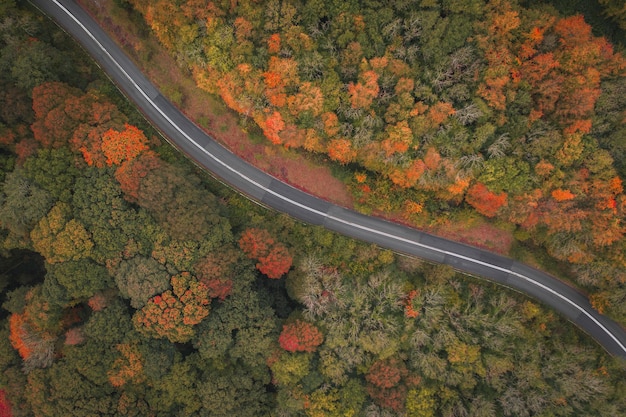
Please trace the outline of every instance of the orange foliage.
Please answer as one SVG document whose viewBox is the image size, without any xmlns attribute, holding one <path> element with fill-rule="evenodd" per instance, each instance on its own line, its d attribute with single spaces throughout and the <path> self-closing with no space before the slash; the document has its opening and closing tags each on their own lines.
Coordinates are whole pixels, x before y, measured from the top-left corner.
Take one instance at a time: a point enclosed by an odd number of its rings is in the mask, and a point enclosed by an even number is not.
<svg viewBox="0 0 626 417">
<path fill-rule="evenodd" d="M 277 54 L 280 52 L 281 46 L 281 41 L 280 34 L 276 33 L 270 36 L 267 41 L 268 48 L 268 52 L 271 54 Z"/>
<path fill-rule="evenodd" d="M 207 285 L 208 293 L 209 297 L 218 299 L 223 302 L 232 292 L 233 286 L 233 281 L 230 279 L 212 279 L 205 282 L 206 287 Z"/>
<path fill-rule="evenodd" d="M 339 132 L 339 124 L 337 115 L 333 112 L 326 112 L 321 115 L 324 126 L 324 131 L 328 137 L 332 137 L 336 136 Z"/>
<path fill-rule="evenodd" d="M 459 195 L 460 195 L 466 190 L 470 183 L 470 179 L 468 178 L 457 178 L 455 182 L 448 187 L 448 192 L 454 196 Z"/>
<path fill-rule="evenodd" d="M 564 129 L 565 135 L 572 134 L 579 132 L 583 134 L 591 133 L 592 123 L 592 119 L 586 119 L 584 120 L 573 120 L 572 124 Z"/>
<path fill-rule="evenodd" d="M 410 318 L 415 318 L 419 316 L 419 311 L 415 309 L 413 305 L 413 301 L 419 294 L 418 290 L 413 290 L 408 293 L 408 294 L 405 299 L 404 306 L 404 313 L 405 317 Z"/>
<path fill-rule="evenodd" d="M 609 182 L 609 188 L 612 193 L 617 194 L 622 193 L 623 191 L 622 181 L 621 178 L 616 176 L 612 178 Z"/>
<path fill-rule="evenodd" d="M 413 140 L 412 133 L 407 121 L 401 121 L 394 125 L 390 125 L 387 127 L 385 132 L 387 137 L 382 141 L 382 149 L 385 151 L 387 158 L 395 153 L 405 153 L 408 149 Z"/>
<path fill-rule="evenodd" d="M 246 40 L 252 34 L 253 26 L 248 20 L 243 17 L 239 16 L 234 21 L 236 40 L 240 43 Z"/>
<path fill-rule="evenodd" d="M 552 52 L 542 54 L 538 55 L 524 62 L 520 68 L 523 78 L 533 85 L 544 79 L 550 72 L 559 67 L 559 63 L 555 58 Z"/>
<path fill-rule="evenodd" d="M 263 73 L 263 78 L 264 76 L 265 83 L 268 88 L 273 89 L 280 87 L 282 84 L 282 79 L 280 74 L 275 72 L 268 71 Z"/>
<path fill-rule="evenodd" d="M 406 378 L 408 374 L 406 367 L 402 361 L 396 358 L 389 358 L 391 359 L 380 360 L 374 363 L 370 368 L 365 377 L 368 383 L 367 388 L 367 392 L 378 405 L 396 411 L 400 411 L 404 406 L 407 388 L 401 381 Z"/>
<path fill-rule="evenodd" d="M 504 110 L 506 107 L 506 96 L 503 88 L 509 83 L 510 79 L 508 75 L 501 76 L 485 79 L 485 82 L 479 86 L 478 94 L 488 102 L 490 106 L 498 110 Z"/>
<path fill-rule="evenodd" d="M 108 166 L 115 165 L 119 165 L 126 161 L 136 158 L 139 154 L 148 149 L 147 143 L 147 139 L 142 131 L 136 127 L 128 124 L 124 124 L 125 130 L 120 132 L 112 129 L 108 130 L 102 137 L 102 150 L 106 158 L 106 162 Z"/>
<path fill-rule="evenodd" d="M 438 126 L 450 116 L 455 114 L 455 110 L 451 104 L 446 102 L 439 102 L 434 105 L 430 107 L 428 114 L 429 118 L 434 124 Z"/>
<path fill-rule="evenodd" d="M 25 315 L 23 314 L 14 313 L 9 317 L 10 333 L 9 338 L 13 348 L 17 350 L 22 359 L 28 359 L 33 351 L 33 347 L 27 342 L 28 334 L 25 328 L 26 324 L 25 319 Z"/>
<path fill-rule="evenodd" d="M 100 292 L 95 294 L 91 297 L 89 298 L 88 303 L 89 307 L 94 311 L 102 311 L 108 304 L 109 300 L 107 296 L 103 293 Z"/>
<path fill-rule="evenodd" d="M 410 200 L 408 200 L 404 203 L 404 207 L 406 214 L 410 216 L 422 213 L 423 209 L 423 204 L 421 203 Z"/>
<path fill-rule="evenodd" d="M 140 310 L 133 315 L 133 323 L 137 329 L 149 335 L 161 338 L 165 337 L 174 343 L 184 343 L 190 340 L 194 333 L 193 327 L 202 321 L 209 314 L 210 302 L 206 285 L 198 281 L 187 272 L 183 272 L 171 278 L 172 289 L 154 297 Z"/>
<path fill-rule="evenodd" d="M 313 116 L 317 116 L 321 113 L 324 101 L 321 89 L 309 82 L 305 82 L 300 85 L 298 93 L 293 96 L 288 97 L 287 102 L 290 111 L 293 116 L 296 116 L 302 112 L 309 111 Z"/>
<path fill-rule="evenodd" d="M 410 93 L 413 91 L 414 87 L 414 80 L 410 78 L 407 78 L 403 77 L 398 80 L 394 89 L 396 94 L 400 94 L 405 92 Z"/>
<path fill-rule="evenodd" d="M 560 189 L 554 189 L 551 194 L 554 199 L 558 202 L 571 200 L 575 198 L 575 195 L 568 190 Z"/>
<path fill-rule="evenodd" d="M 15 146 L 15 152 L 17 156 L 18 163 L 22 163 L 30 156 L 35 154 L 39 146 L 39 145 L 34 139 L 26 138 L 19 141 Z"/>
<path fill-rule="evenodd" d="M 269 278 L 274 279 L 278 279 L 286 273 L 288 272 L 291 267 L 293 259 L 289 253 L 288 249 L 282 244 L 278 243 L 272 247 L 266 256 L 259 257 L 256 266 L 258 270 Z"/>
<path fill-rule="evenodd" d="M 387 66 L 389 63 L 388 57 L 387 59 L 387 56 L 377 57 L 372 58 L 369 62 L 372 69 L 376 71 L 377 73 L 381 73 Z"/>
<path fill-rule="evenodd" d="M 370 70 L 360 74 L 361 81 L 355 84 L 351 82 L 348 86 L 348 92 L 350 97 L 352 108 L 368 108 L 372 103 L 374 99 L 379 93 L 378 76 L 376 72 Z"/>
<path fill-rule="evenodd" d="M 279 133 L 285 128 L 285 124 L 283 120 L 282 116 L 278 111 L 274 111 L 265 121 L 263 128 L 264 135 L 274 144 L 278 144 L 282 143 Z"/>
<path fill-rule="evenodd" d="M 352 147 L 352 145 L 350 141 L 346 139 L 333 139 L 328 144 L 328 154 L 331 159 L 336 161 L 342 164 L 346 164 L 351 162 L 355 159 L 356 155 L 356 151 Z"/>
<path fill-rule="evenodd" d="M 436 170 L 439 166 L 441 160 L 441 156 L 440 155 L 437 151 L 435 147 L 429 147 L 424 158 L 424 163 L 429 170 Z"/>
<path fill-rule="evenodd" d="M 543 176 L 547 176 L 554 170 L 554 166 L 550 163 L 548 161 L 542 160 L 535 165 L 534 169 L 537 174 Z"/>
<path fill-rule="evenodd" d="M 124 344 L 119 344 L 115 347 L 122 357 L 116 359 L 111 368 L 107 373 L 109 382 L 115 387 L 120 387 L 130 382 L 137 384 L 142 382 L 146 379 L 143 373 L 143 359 L 137 347 L 126 343 Z"/>
<path fill-rule="evenodd" d="M 475 183 L 468 191 L 466 197 L 466 201 L 476 209 L 480 213 L 488 217 L 494 217 L 502 206 L 507 204 L 507 197 L 506 193 L 496 194 L 488 190 L 484 184 L 480 183 Z"/>
<path fill-rule="evenodd" d="M 269 249 L 275 242 L 270 233 L 266 229 L 250 228 L 244 231 L 239 241 L 239 246 L 247 257 L 251 259 L 258 259 L 259 257 L 266 256 L 269 251 Z"/>
<path fill-rule="evenodd" d="M 207 286 L 210 298 L 218 298 L 223 301 L 231 293 L 233 285 L 232 277 L 233 273 L 232 267 L 239 259 L 237 252 L 233 249 L 224 249 L 226 250 L 215 251 L 198 261 L 194 267 L 198 278 L 202 282 Z"/>
</svg>

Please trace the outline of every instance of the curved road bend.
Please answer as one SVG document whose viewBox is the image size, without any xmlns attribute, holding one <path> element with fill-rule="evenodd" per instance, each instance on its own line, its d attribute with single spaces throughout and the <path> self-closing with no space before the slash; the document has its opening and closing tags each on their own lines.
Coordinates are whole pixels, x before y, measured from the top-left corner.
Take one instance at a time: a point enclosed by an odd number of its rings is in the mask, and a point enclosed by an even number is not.
<svg viewBox="0 0 626 417">
<path fill-rule="evenodd" d="M 448 264 L 458 270 L 483 277 L 526 294 L 548 305 L 589 334 L 612 355 L 626 359 L 626 333 L 622 327 L 593 309 L 585 295 L 545 273 L 508 258 L 480 249 L 434 236 L 403 226 L 368 216 L 337 206 L 289 186 L 245 162 L 217 143 L 188 119 L 163 96 L 87 13 L 72 0 L 29 0 L 37 7 L 52 18 L 84 47 L 118 86 L 143 112 L 146 117 L 175 145 L 189 157 L 226 183 L 259 202 L 306 222 L 317 225 L 360 240 L 374 243 L 382 247 L 435 262 Z"/>
</svg>

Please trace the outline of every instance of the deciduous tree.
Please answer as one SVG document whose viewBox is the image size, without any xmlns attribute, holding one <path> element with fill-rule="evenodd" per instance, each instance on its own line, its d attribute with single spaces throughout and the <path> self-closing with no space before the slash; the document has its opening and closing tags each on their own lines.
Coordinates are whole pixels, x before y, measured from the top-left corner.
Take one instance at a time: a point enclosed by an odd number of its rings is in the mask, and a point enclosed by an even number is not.
<svg viewBox="0 0 626 417">
<path fill-rule="evenodd" d="M 283 326 L 283 329 L 279 337 L 279 343 L 282 348 L 290 352 L 314 352 L 319 345 L 323 342 L 323 336 L 319 329 L 312 324 L 301 320 L 297 320 Z"/>
<path fill-rule="evenodd" d="M 138 330 L 150 336 L 161 338 L 165 337 L 173 343 L 184 343 L 190 340 L 194 334 L 194 326 L 201 322 L 205 317 L 209 315 L 210 305 L 208 294 L 208 288 L 202 283 L 198 281 L 188 273 L 181 273 L 171 278 L 172 289 L 150 299 L 146 305 L 133 316 L 133 322 Z"/>
</svg>

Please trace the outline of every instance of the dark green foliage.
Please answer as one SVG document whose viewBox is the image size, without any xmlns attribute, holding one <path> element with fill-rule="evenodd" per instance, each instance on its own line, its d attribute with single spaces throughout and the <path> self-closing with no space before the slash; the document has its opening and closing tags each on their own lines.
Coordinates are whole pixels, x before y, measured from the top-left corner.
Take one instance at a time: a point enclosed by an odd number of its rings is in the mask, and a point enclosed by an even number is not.
<svg viewBox="0 0 626 417">
<path fill-rule="evenodd" d="M 52 206 L 53 199 L 49 193 L 30 180 L 24 175 L 23 171 L 18 169 L 6 175 L 0 200 L 0 221 L 4 227 L 19 237 L 24 237 L 28 235 L 39 219 L 43 217 Z"/>
<path fill-rule="evenodd" d="M 51 278 L 64 287 L 70 300 L 85 300 L 93 295 L 97 292 L 108 288 L 113 285 L 113 281 L 105 267 L 99 265 L 88 259 L 82 259 L 78 261 L 70 261 L 53 264 L 48 266 L 48 273 L 50 277 L 46 276 L 46 280 Z"/>
<path fill-rule="evenodd" d="M 257 379 L 244 368 L 239 367 L 229 368 L 219 371 L 208 371 L 204 382 L 199 386 L 200 398 L 202 402 L 202 414 L 213 417 L 229 417 L 235 415 L 244 417 L 265 416 L 271 413 L 272 400 L 270 394 L 266 392 L 265 381 Z"/>
<path fill-rule="evenodd" d="M 35 156 L 28 159 L 24 165 L 24 174 L 33 181 L 40 187 L 50 193 L 54 198 L 63 202 L 70 202 L 75 181 L 78 175 L 78 171 L 74 164 L 76 156 L 71 153 L 68 148 L 61 148 L 59 149 L 40 149 Z"/>
</svg>

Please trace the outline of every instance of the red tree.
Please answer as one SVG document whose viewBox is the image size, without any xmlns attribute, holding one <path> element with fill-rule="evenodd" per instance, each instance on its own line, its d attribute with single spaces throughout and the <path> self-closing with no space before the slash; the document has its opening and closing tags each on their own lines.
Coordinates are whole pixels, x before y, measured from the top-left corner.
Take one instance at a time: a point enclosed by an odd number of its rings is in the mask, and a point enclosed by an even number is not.
<svg viewBox="0 0 626 417">
<path fill-rule="evenodd" d="M 125 162 L 115 171 L 115 177 L 120 184 L 126 200 L 135 203 L 139 202 L 141 183 L 144 178 L 148 176 L 152 171 L 161 169 L 165 166 L 163 162 L 153 151 L 146 151 L 134 159 Z"/>
<path fill-rule="evenodd" d="M 239 257 L 237 251 L 233 249 L 226 249 L 217 251 L 211 253 L 197 262 L 194 268 L 198 279 L 207 286 L 210 298 L 217 298 L 223 301 L 231 293 L 233 286 L 232 278 L 234 275 L 233 266 L 239 261 Z"/>
<path fill-rule="evenodd" d="M 314 352 L 319 345 L 323 342 L 323 336 L 319 329 L 312 324 L 301 320 L 296 320 L 295 322 L 284 325 L 281 333 L 279 337 L 279 343 L 282 348 L 290 352 Z"/>
<path fill-rule="evenodd" d="M 244 231 L 239 241 L 239 246 L 247 257 L 251 259 L 257 259 L 267 255 L 271 246 L 274 245 L 274 241 L 269 232 L 265 229 L 251 228 Z"/>
<path fill-rule="evenodd" d="M 258 270 L 269 278 L 278 279 L 289 271 L 293 260 L 287 248 L 279 243 L 272 247 L 267 256 L 260 257 L 256 266 Z"/>
<path fill-rule="evenodd" d="M 506 193 L 496 194 L 488 190 L 484 184 L 480 183 L 475 183 L 468 191 L 466 197 L 466 201 L 476 209 L 480 213 L 488 217 L 494 217 L 502 206 L 506 205 L 507 201 L 507 197 Z"/>
<path fill-rule="evenodd" d="M 404 407 L 407 390 L 406 386 L 403 382 L 408 373 L 406 368 L 403 362 L 395 357 L 390 359 L 380 360 L 374 363 L 366 375 L 367 384 L 367 392 L 378 405 L 396 411 L 400 411 Z"/>
<path fill-rule="evenodd" d="M 247 257 L 258 261 L 256 265 L 258 270 L 269 278 L 278 279 L 288 271 L 292 263 L 292 258 L 288 250 L 283 244 L 274 241 L 268 231 L 263 229 L 252 228 L 245 231 L 239 241 L 239 246 Z"/>
</svg>

